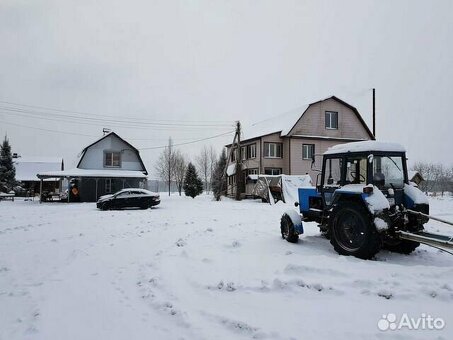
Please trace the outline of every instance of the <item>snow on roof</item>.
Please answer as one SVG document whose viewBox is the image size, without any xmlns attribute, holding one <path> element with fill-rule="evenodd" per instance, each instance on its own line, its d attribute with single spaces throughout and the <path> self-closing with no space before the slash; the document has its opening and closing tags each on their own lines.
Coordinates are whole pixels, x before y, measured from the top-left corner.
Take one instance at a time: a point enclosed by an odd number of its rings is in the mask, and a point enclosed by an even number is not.
<svg viewBox="0 0 453 340">
<path fill-rule="evenodd" d="M 60 171 L 62 166 L 63 159 L 59 157 L 22 157 L 18 158 L 14 158 L 13 161 L 15 166 L 16 172 L 15 178 L 19 181 L 37 181 L 39 180 L 37 176 L 38 172 L 53 171 Z"/>
<path fill-rule="evenodd" d="M 341 144 L 336 145 L 329 148 L 324 154 L 324 155 L 341 153 L 354 152 L 379 151 L 388 152 L 406 152 L 405 148 L 399 144 L 395 143 L 391 143 L 374 141 L 363 141 L 361 142 L 356 142 Z"/>
<path fill-rule="evenodd" d="M 110 178 L 146 178 L 147 176 L 140 171 L 120 170 L 99 170 L 85 169 L 75 168 L 68 170 L 60 171 L 56 171 L 42 172 L 38 173 L 38 178 L 60 177 L 79 177 Z"/>
<path fill-rule="evenodd" d="M 247 140 L 274 133 L 280 132 L 280 135 L 283 136 L 287 135 L 298 120 L 306 110 L 309 105 L 304 105 L 304 106 L 259 122 L 243 128 L 242 140 Z"/>
</svg>

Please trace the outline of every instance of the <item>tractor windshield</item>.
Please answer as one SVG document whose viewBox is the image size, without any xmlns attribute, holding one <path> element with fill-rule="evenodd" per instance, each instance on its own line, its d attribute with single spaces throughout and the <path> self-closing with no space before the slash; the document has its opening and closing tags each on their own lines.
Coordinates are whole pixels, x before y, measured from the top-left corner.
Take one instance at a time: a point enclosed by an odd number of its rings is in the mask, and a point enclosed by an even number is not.
<svg viewBox="0 0 453 340">
<path fill-rule="evenodd" d="M 380 188 L 403 188 L 404 184 L 404 174 L 403 161 L 401 156 L 373 156 L 373 183 Z"/>
</svg>

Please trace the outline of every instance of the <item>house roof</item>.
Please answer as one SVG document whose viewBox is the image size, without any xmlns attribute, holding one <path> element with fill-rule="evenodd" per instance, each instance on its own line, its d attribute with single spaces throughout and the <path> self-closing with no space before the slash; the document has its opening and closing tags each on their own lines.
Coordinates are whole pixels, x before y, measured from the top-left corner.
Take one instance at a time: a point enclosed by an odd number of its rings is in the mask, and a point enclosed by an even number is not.
<svg viewBox="0 0 453 340">
<path fill-rule="evenodd" d="M 148 173 L 140 155 L 138 149 L 122 138 L 119 135 L 112 131 L 98 139 L 84 148 L 81 153 L 78 164 L 77 163 L 77 168 L 79 167 L 87 150 L 88 149 L 92 146 L 98 143 L 104 139 L 112 135 L 119 139 L 132 149 L 136 154 L 140 162 L 142 167 L 146 176 Z"/>
<path fill-rule="evenodd" d="M 16 171 L 15 179 L 19 181 L 38 181 L 37 173 L 45 171 L 61 171 L 63 163 L 63 158 L 59 157 L 21 157 L 19 158 L 14 158 L 13 160 Z"/>
<path fill-rule="evenodd" d="M 145 178 L 148 176 L 141 171 L 121 170 L 98 170 L 86 169 L 74 168 L 74 169 L 59 171 L 53 171 L 41 172 L 37 174 L 37 177 L 41 179 L 48 178 L 55 178 L 78 177 L 104 178 Z"/>
<path fill-rule="evenodd" d="M 352 110 L 366 130 L 371 139 L 375 139 L 365 122 L 356 108 L 335 96 L 331 96 L 303 106 L 302 106 L 290 111 L 256 123 L 243 129 L 242 138 L 243 142 L 264 136 L 276 133 L 280 133 L 280 137 L 287 136 L 303 116 L 309 107 L 329 99 L 335 100 Z M 231 144 L 226 145 L 230 146 Z"/>
</svg>

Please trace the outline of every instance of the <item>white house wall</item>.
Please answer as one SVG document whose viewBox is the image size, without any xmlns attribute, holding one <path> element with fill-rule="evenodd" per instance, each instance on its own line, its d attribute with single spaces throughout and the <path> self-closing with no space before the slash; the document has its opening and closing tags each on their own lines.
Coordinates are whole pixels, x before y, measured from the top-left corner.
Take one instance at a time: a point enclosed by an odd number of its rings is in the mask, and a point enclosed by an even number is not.
<svg viewBox="0 0 453 340">
<path fill-rule="evenodd" d="M 131 149 L 129 145 L 112 135 L 101 140 L 87 149 L 78 167 L 82 169 L 108 169 L 129 170 L 144 171 L 143 167 L 135 151 Z M 108 152 L 106 151 L 121 152 L 121 168 L 104 167 L 104 152 Z"/>
</svg>

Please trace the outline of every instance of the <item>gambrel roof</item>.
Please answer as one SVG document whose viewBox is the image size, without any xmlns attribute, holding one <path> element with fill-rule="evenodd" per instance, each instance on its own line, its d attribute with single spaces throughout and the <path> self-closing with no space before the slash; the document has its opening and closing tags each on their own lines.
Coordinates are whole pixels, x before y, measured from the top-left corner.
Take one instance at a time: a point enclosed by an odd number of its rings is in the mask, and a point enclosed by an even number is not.
<svg viewBox="0 0 453 340">
<path fill-rule="evenodd" d="M 131 150 L 135 152 L 137 157 L 139 160 L 141 165 L 144 170 L 145 175 L 149 174 L 148 173 L 140 155 L 138 149 L 122 138 L 117 134 L 114 132 L 109 132 L 109 133 L 95 141 L 89 145 L 84 148 L 81 153 L 81 154 L 77 167 L 78 169 L 88 149 L 100 142 L 108 137 L 113 136 L 125 143 Z"/>
</svg>

